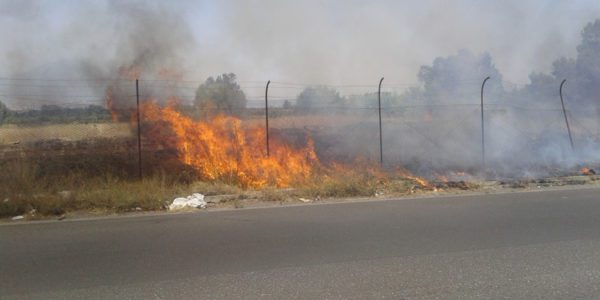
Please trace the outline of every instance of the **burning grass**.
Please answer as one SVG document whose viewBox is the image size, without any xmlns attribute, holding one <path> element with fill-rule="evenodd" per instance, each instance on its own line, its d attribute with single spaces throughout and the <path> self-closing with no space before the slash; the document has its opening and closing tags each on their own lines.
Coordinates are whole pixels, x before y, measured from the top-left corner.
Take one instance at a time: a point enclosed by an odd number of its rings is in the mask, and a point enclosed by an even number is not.
<svg viewBox="0 0 600 300">
<path fill-rule="evenodd" d="M 169 149 L 175 149 L 181 162 L 197 171 L 201 180 L 208 181 L 222 181 L 248 188 L 259 188 L 269 186 L 286 187 L 307 180 L 312 174 L 313 166 L 320 164 L 315 153 L 312 140 L 308 139 L 307 144 L 295 148 L 274 138 L 270 143 L 270 153 L 266 153 L 266 136 L 264 130 L 256 127 L 250 128 L 242 126 L 241 120 L 231 116 L 219 115 L 209 120 L 203 121 L 195 121 L 179 112 L 172 106 L 162 107 L 152 102 L 145 102 L 141 108 L 143 119 L 146 123 L 145 137 L 153 144 Z"/>
<path fill-rule="evenodd" d="M 313 140 L 305 133 L 297 133 L 292 137 L 277 132 L 270 138 L 270 154 L 265 153 L 266 137 L 263 128 L 243 124 L 241 120 L 231 116 L 219 115 L 207 120 L 195 120 L 178 112 L 174 105 L 163 107 L 151 102 L 142 104 L 143 126 L 143 158 L 144 180 L 137 179 L 137 144 L 130 138 L 110 138 L 73 141 L 59 140 L 37 141 L 28 143 L 9 160 L 4 161 L 0 190 L 0 217 L 24 214 L 57 215 L 76 210 L 115 212 L 138 210 L 163 210 L 167 201 L 190 193 L 243 195 L 248 191 L 258 191 L 258 196 L 252 196 L 261 201 L 282 202 L 303 197 L 315 199 L 325 198 L 368 197 L 386 195 L 409 194 L 419 190 L 435 190 L 430 183 L 402 169 L 381 171 L 373 161 L 357 160 L 349 163 L 321 162 L 317 156 Z M 234 196 L 239 208 L 245 197 Z"/>
<path fill-rule="evenodd" d="M 58 142 L 36 144 L 42 150 L 19 153 L 20 159 L 1 162 L 0 185 L 0 217 L 23 215 L 31 219 L 79 211 L 110 213 L 142 210 L 147 211 L 163 210 L 168 202 L 174 198 L 197 192 L 223 199 L 219 205 L 238 208 L 254 205 L 258 202 L 269 203 L 300 202 L 324 200 L 328 198 L 377 197 L 392 197 L 430 192 L 475 190 L 480 188 L 467 174 L 460 172 L 450 172 L 443 175 L 435 175 L 429 180 L 415 176 L 403 169 L 380 169 L 377 163 L 358 159 L 351 164 L 322 163 L 317 160 L 304 159 L 311 162 L 308 176 L 292 182 L 284 189 L 275 181 L 259 186 L 244 185 L 234 176 L 224 176 L 213 179 L 206 178 L 200 170 L 182 161 L 179 153 L 166 148 L 144 153 L 144 171 L 146 175 L 142 181 L 137 178 L 137 159 L 127 151 L 120 155 L 115 155 L 117 149 L 121 149 L 122 141 L 113 141 L 117 146 L 110 146 L 111 140 L 104 140 L 100 143 L 91 142 L 97 155 L 82 154 L 78 146 L 71 146 L 72 142 L 62 142 L 64 147 Z M 587 170 L 582 169 L 581 174 L 591 174 L 588 180 L 597 180 L 598 176 Z M 558 180 L 550 185 L 568 184 L 570 182 Z M 526 187 L 544 185 L 536 181 Z M 506 187 L 501 181 L 498 187 Z"/>
<path fill-rule="evenodd" d="M 235 207 L 242 207 L 248 198 L 260 201 L 277 202 L 296 201 L 300 198 L 313 199 L 394 196 L 446 189 L 472 189 L 472 185 L 462 181 L 458 183 L 447 179 L 430 182 L 403 169 L 381 170 L 377 163 L 361 159 L 342 163 L 329 160 L 321 161 L 317 156 L 313 139 L 305 132 L 286 133 L 274 130 L 270 139 L 270 154 L 266 153 L 266 136 L 263 128 L 245 124 L 241 120 L 231 116 L 219 115 L 203 120 L 195 120 L 179 112 L 174 105 L 162 106 L 148 100 L 141 106 L 144 180 L 137 179 L 137 143 L 131 138 L 94 139 L 75 141 L 56 140 L 28 143 L 27 147 L 35 149 L 16 153 L 10 163 L 4 162 L 0 186 L 0 218 L 22 214 L 57 215 L 76 210 L 115 212 L 138 210 L 163 210 L 166 201 L 195 192 L 211 195 L 231 195 Z"/>
<path fill-rule="evenodd" d="M 96 140 L 72 142 L 54 140 L 23 145 L 23 149 L 7 156 L 10 159 L 0 160 L 0 217 L 5 217 L 29 213 L 35 211 L 37 215 L 55 215 L 77 210 L 108 212 L 121 212 L 133 210 L 161 210 L 166 201 L 198 191 L 207 194 L 239 193 L 240 188 L 218 182 L 200 182 L 195 170 L 183 164 L 164 151 L 144 152 L 144 178 L 140 181 L 137 175 L 137 156 L 132 154 L 130 142 L 118 139 Z"/>
<path fill-rule="evenodd" d="M 178 112 L 174 103 L 163 107 L 151 101 L 147 101 L 141 106 L 142 116 L 145 123 L 144 136 L 150 143 L 166 149 L 173 149 L 181 163 L 194 169 L 202 181 L 217 182 L 224 182 L 244 188 L 259 188 L 274 187 L 278 188 L 295 187 L 326 197 L 363 196 L 372 196 L 391 178 L 402 178 L 413 182 L 422 187 L 431 186 L 426 180 L 412 175 L 408 171 L 401 169 L 383 172 L 375 163 L 359 159 L 349 164 L 342 164 L 334 162 L 323 163 L 317 156 L 313 139 L 308 134 L 296 139 L 286 139 L 281 135 L 272 136 L 269 141 L 270 153 L 266 151 L 266 135 L 263 128 L 244 124 L 240 119 L 230 116 L 220 115 L 204 120 L 195 120 Z"/>
<path fill-rule="evenodd" d="M 24 215 L 32 219 L 78 211 L 105 213 L 123 212 L 141 210 L 145 211 L 164 210 L 166 203 L 176 197 L 188 195 L 197 191 L 206 195 L 231 195 L 226 199 L 233 199 L 234 207 L 244 207 L 247 200 L 275 202 L 297 201 L 299 197 L 315 199 L 323 198 L 371 197 L 380 195 L 405 194 L 428 189 L 417 181 L 400 177 L 393 179 L 392 174 L 380 171 L 376 168 L 369 168 L 367 163 L 352 169 L 339 165 L 329 167 L 315 166 L 311 171 L 311 176 L 291 188 L 278 188 L 275 184 L 258 188 L 236 185 L 224 180 L 206 181 L 195 169 L 172 160 L 165 160 L 159 156 L 154 159 L 146 156 L 146 171 L 148 175 L 142 180 L 138 180 L 135 175 L 135 162 L 125 156 L 122 160 L 118 157 L 97 155 L 94 160 L 78 155 L 60 155 L 54 153 L 51 157 L 45 156 L 5 162 L 1 166 L 3 171 L 0 175 L 0 217 L 9 217 L 17 215 Z M 115 165 L 124 168 L 118 170 Z"/>
</svg>

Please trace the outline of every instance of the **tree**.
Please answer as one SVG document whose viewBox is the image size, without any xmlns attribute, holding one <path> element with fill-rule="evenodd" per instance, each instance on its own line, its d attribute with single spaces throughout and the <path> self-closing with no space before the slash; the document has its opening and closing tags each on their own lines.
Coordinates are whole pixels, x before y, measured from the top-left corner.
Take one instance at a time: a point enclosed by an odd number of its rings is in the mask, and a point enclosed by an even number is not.
<svg viewBox="0 0 600 300">
<path fill-rule="evenodd" d="M 558 89 L 560 82 L 555 76 L 553 76 L 541 73 L 531 73 L 529 76 L 530 84 L 512 93 L 515 97 L 517 101 L 528 103 L 536 103 L 546 107 L 551 103 L 558 104 Z"/>
<path fill-rule="evenodd" d="M 308 87 L 303 90 L 297 97 L 296 104 L 295 108 L 300 111 L 307 112 L 312 112 L 329 108 L 331 108 L 334 106 L 342 106 L 344 99 L 340 96 L 339 92 L 332 88 L 324 86 L 318 86 L 314 87 Z"/>
<path fill-rule="evenodd" d="M 285 109 L 291 109 L 293 107 L 290 101 L 286 99 L 283 104 L 282 108 Z"/>
<path fill-rule="evenodd" d="M 562 57 L 553 62 L 551 74 L 547 75 L 543 74 L 531 74 L 530 79 L 531 83 L 518 92 L 522 97 L 528 97 L 535 101 L 553 101 L 557 104 L 558 94 L 558 90 L 560 83 L 563 79 L 567 79 L 566 91 L 565 93 L 567 105 L 572 106 L 599 107 L 600 83 L 600 19 L 587 24 L 581 33 L 582 41 L 577 47 L 577 56 L 575 59 Z M 582 111 L 592 112 L 595 110 L 588 110 L 580 110 Z"/>
<path fill-rule="evenodd" d="M 584 104 L 593 104 L 597 106 L 598 100 L 600 93 L 600 19 L 595 21 L 588 23 L 582 31 L 581 35 L 582 39 L 581 43 L 577 47 L 577 58 L 575 62 L 575 76 L 566 79 L 574 78 L 576 81 L 577 95 L 575 99 Z"/>
<path fill-rule="evenodd" d="M 245 112 L 247 100 L 245 95 L 236 81 L 236 75 L 233 73 L 219 75 L 216 78 L 210 77 L 197 88 L 194 104 L 197 110 L 201 111 L 201 115 L 209 115 L 213 110 L 217 113 L 224 113 L 229 115 L 240 116 Z"/>
<path fill-rule="evenodd" d="M 501 82 L 502 76 L 493 63 L 491 56 L 487 53 L 476 55 L 466 50 L 460 50 L 458 54 L 446 57 L 440 57 L 436 58 L 431 66 L 422 66 L 418 74 L 418 79 L 424 85 L 421 96 L 415 89 L 410 91 L 412 97 L 422 98 L 429 102 L 448 103 L 474 103 L 479 97 L 479 87 L 486 76 L 492 77 L 486 86 L 486 94 L 491 95 L 490 99 L 497 98 L 502 94 L 503 90 Z"/>
<path fill-rule="evenodd" d="M 8 116 L 9 112 L 8 108 L 7 107 L 4 103 L 0 101 L 0 125 L 4 123 Z"/>
</svg>

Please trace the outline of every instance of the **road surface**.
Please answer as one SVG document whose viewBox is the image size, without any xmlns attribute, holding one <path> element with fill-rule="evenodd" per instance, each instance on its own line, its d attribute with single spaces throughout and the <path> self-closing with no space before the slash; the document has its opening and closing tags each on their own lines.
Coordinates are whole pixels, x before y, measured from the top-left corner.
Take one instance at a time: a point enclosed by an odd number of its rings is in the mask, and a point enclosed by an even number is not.
<svg viewBox="0 0 600 300">
<path fill-rule="evenodd" d="M 177 298 L 214 299 L 277 299 L 302 298 L 323 299 L 370 298 L 406 299 L 419 298 L 461 299 L 478 298 L 600 298 L 600 190 L 592 188 L 538 192 L 396 200 L 177 214 L 7 225 L 0 226 L 0 298 L 171 299 Z"/>
</svg>

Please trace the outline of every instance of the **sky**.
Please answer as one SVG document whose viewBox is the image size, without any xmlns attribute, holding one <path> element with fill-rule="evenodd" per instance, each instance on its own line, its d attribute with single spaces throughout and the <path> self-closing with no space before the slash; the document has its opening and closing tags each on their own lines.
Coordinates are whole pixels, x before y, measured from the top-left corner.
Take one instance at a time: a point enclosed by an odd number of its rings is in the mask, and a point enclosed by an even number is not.
<svg viewBox="0 0 600 300">
<path fill-rule="evenodd" d="M 600 17 L 600 1 L 586 0 L 557 1 L 553 0 L 457 1 L 361 1 L 357 0 L 339 1 L 137 1 L 11 0 L 0 0 L 0 34 L 4 38 L 0 50 L 0 78 L 86 78 L 90 76 L 118 76 L 115 66 L 130 65 L 144 47 L 159 50 L 150 52 L 150 69 L 166 68 L 180 73 L 183 79 L 201 82 L 209 76 L 233 72 L 246 87 L 268 80 L 293 83 L 345 85 L 376 84 L 383 75 L 387 83 L 401 87 L 416 84 L 420 65 L 430 65 L 436 57 L 456 54 L 462 48 L 476 53 L 489 52 L 506 82 L 527 83 L 530 72 L 550 72 L 553 61 L 561 56 L 574 57 L 582 28 L 588 23 Z M 91 67 L 81 74 L 72 70 L 83 63 Z M 156 77 L 156 71 L 142 74 L 147 80 Z M 247 94 L 258 97 L 262 92 L 247 90 Z"/>
</svg>

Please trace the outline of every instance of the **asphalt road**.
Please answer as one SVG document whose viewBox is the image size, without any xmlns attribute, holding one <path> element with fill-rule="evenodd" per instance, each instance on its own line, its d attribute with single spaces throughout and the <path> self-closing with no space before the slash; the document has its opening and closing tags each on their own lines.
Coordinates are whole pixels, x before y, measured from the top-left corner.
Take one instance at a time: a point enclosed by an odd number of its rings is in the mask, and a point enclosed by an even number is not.
<svg viewBox="0 0 600 300">
<path fill-rule="evenodd" d="M 399 200 L 192 213 L 9 225 L 0 225 L 0 298 L 170 299 L 271 298 L 280 299 L 297 298 L 324 299 L 353 298 L 439 298 L 443 299 L 494 298 L 600 298 L 600 188 L 541 192 Z"/>
</svg>

